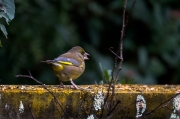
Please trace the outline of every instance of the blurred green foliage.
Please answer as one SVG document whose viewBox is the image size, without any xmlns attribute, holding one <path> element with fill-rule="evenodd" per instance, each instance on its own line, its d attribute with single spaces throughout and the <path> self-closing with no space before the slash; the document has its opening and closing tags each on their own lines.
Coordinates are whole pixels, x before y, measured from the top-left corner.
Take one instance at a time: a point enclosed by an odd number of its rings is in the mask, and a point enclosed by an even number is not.
<svg viewBox="0 0 180 119">
<path fill-rule="evenodd" d="M 113 70 L 109 69 L 103 69 L 102 65 L 100 62 L 99 65 L 101 70 L 102 76 L 102 81 L 101 79 L 99 83 L 97 82 L 94 83 L 99 84 L 109 84 L 112 83 L 110 84 L 114 83 L 110 81 L 112 80 L 115 80 L 116 75 L 119 75 L 116 73 L 115 72 L 113 78 L 112 76 Z M 133 84 L 134 82 L 134 80 L 132 79 L 117 79 L 116 85 L 117 84 Z"/>
<path fill-rule="evenodd" d="M 102 80 L 98 83 L 101 84 L 109 84 L 111 82 L 112 78 L 112 70 L 111 69 L 107 70 L 108 69 L 103 69 L 103 67 L 101 63 L 99 63 L 99 65 L 102 75 Z M 97 83 L 97 82 L 96 81 L 96 83 Z"/>
<path fill-rule="evenodd" d="M 37 84 L 30 79 L 20 78 L 15 78 L 15 75 L 20 74 L 28 74 L 29 69 L 34 77 L 46 84 L 59 84 L 58 80 L 55 76 L 50 66 L 42 63 L 40 61 L 48 59 L 52 59 L 65 52 L 75 45 L 81 46 L 90 54 L 90 58 L 86 63 L 86 69 L 82 76 L 75 80 L 75 84 L 93 84 L 102 80 L 102 76 L 99 65 L 100 61 L 104 69 L 110 70 L 113 68 L 114 56 L 108 49 L 110 47 L 114 47 L 115 51 L 117 50 L 119 43 L 120 33 L 122 25 L 122 15 L 124 0 L 103 0 L 103 1 L 87 0 L 15 0 L 16 12 L 15 17 L 11 23 L 7 28 L 9 34 L 7 40 L 3 39 L 3 35 L 1 35 L 1 41 L 3 44 L 3 48 L 0 48 L 0 84 Z M 124 41 L 123 51 L 124 61 L 122 66 L 122 70 L 120 74 L 120 79 L 133 80 L 134 83 L 153 84 L 171 84 L 180 83 L 179 76 L 180 78 L 180 7 L 179 0 L 161 0 L 157 1 L 153 0 L 137 0 L 131 14 L 131 10 L 133 1 L 128 1 L 126 14 L 127 12 L 128 17 Z"/>
<path fill-rule="evenodd" d="M 0 0 L 0 19 L 3 18 L 4 18 L 7 24 L 9 24 L 9 23 L 14 17 L 15 11 L 15 7 L 14 0 Z M 2 31 L 6 38 L 7 38 L 8 33 L 7 32 L 5 27 L 0 21 L 0 30 Z M 0 45 L 1 47 L 1 43 Z"/>
<path fill-rule="evenodd" d="M 0 42 L 0 47 L 3 47 L 1 43 L 1 39 Z"/>
</svg>

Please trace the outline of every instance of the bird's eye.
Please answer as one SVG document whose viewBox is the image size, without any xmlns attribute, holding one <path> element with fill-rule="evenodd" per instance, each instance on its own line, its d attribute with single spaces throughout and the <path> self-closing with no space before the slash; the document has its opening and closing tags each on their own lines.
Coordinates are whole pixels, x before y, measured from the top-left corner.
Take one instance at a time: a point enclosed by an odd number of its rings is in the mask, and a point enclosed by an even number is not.
<svg viewBox="0 0 180 119">
<path fill-rule="evenodd" d="M 81 51 L 81 53 L 83 56 L 85 52 L 83 51 Z"/>
</svg>

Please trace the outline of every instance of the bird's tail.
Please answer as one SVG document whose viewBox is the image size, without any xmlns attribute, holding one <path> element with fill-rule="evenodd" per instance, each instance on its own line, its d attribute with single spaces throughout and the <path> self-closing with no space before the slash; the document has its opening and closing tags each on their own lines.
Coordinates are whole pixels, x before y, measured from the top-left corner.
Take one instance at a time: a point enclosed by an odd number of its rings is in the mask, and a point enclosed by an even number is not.
<svg viewBox="0 0 180 119">
<path fill-rule="evenodd" d="M 48 64 L 54 64 L 54 60 L 48 60 L 44 61 L 40 61 Z"/>
</svg>

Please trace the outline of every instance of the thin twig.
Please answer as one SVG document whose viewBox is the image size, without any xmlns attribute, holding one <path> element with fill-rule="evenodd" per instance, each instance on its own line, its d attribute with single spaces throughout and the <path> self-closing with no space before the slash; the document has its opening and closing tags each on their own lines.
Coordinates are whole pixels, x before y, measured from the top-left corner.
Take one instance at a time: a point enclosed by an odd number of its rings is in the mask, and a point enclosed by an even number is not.
<svg viewBox="0 0 180 119">
<path fill-rule="evenodd" d="M 131 6 L 131 8 L 129 14 L 127 16 L 126 21 L 126 25 L 125 23 L 126 27 L 127 27 L 129 20 L 129 16 L 131 16 L 136 2 L 136 0 L 134 0 Z"/>
<path fill-rule="evenodd" d="M 117 103 L 112 109 L 112 105 L 115 92 L 115 85 L 117 82 L 120 71 L 122 67 L 123 57 L 123 39 L 126 25 L 125 22 L 125 15 L 127 0 L 125 0 L 124 5 L 123 12 L 123 16 L 122 14 L 123 20 L 121 34 L 120 40 L 119 49 L 116 54 L 113 50 L 112 51 L 113 47 L 110 47 L 109 50 L 116 56 L 115 59 L 114 66 L 112 70 L 112 77 L 110 82 L 109 83 L 108 87 L 108 91 L 104 101 L 104 106 L 103 104 L 102 112 L 100 118 L 100 119 L 103 118 L 104 111 L 105 105 L 106 104 L 108 99 L 110 95 L 110 90 L 112 90 L 112 93 L 110 99 L 111 97 L 110 102 L 110 106 L 108 107 L 110 107 L 108 111 L 109 111 L 108 114 L 109 115 L 111 114 L 119 103 Z M 118 68 L 118 72 L 116 74 L 115 79 L 114 76 L 115 70 L 117 66 L 117 60 L 120 59 L 119 67 Z M 133 7 L 135 3 L 134 1 L 133 5 Z"/>
<path fill-rule="evenodd" d="M 113 48 L 114 47 L 110 47 L 109 49 L 115 56 L 121 60 L 121 57 L 116 54 L 118 53 L 116 53 L 112 50 Z"/>
<path fill-rule="evenodd" d="M 55 101 L 60 107 L 61 109 L 64 113 L 69 119 L 73 119 L 70 117 L 69 116 L 63 108 L 61 104 L 53 93 L 54 92 L 52 92 L 45 86 L 46 85 L 36 79 L 32 76 L 30 71 L 28 69 L 29 75 L 17 75 L 14 77 L 22 77 L 29 78 L 33 80 L 39 84 L 41 84 L 41 86 L 45 89 L 54 97 Z"/>
<path fill-rule="evenodd" d="M 107 119 L 111 118 L 112 116 L 120 112 L 120 111 L 125 109 L 135 104 L 137 102 L 134 102 L 130 104 L 126 106 L 125 106 L 122 108 L 121 108 L 107 117 Z"/>
<path fill-rule="evenodd" d="M 112 78 L 108 86 L 108 91 L 106 96 L 104 100 L 104 103 L 102 107 L 102 112 L 100 116 L 100 119 L 103 118 L 105 106 L 109 97 L 110 93 L 111 85 L 113 83 L 113 79 Z M 110 108 L 109 107 L 109 109 L 110 109 Z"/>
<path fill-rule="evenodd" d="M 116 54 L 112 49 L 112 47 L 108 49 L 116 56 L 115 59 L 115 63 L 114 67 L 112 71 L 112 77 L 111 81 L 108 86 L 108 90 L 107 95 L 104 101 L 104 104 L 102 109 L 102 113 L 100 117 L 100 119 L 103 117 L 104 112 L 104 108 L 107 101 L 109 97 L 111 88 L 112 86 L 112 93 L 110 103 L 109 113 L 107 114 L 110 114 L 112 110 L 112 104 L 115 92 L 115 85 L 117 81 L 119 73 L 120 70 L 118 70 L 118 73 L 116 74 L 116 78 L 114 78 L 114 72 L 117 65 L 117 60 L 119 57 L 120 61 L 120 66 L 119 64 L 120 68 L 119 69 L 121 69 L 122 64 L 123 60 L 122 50 L 123 46 L 122 48 L 124 34 L 125 26 L 125 12 L 126 8 L 127 0 L 125 0 L 123 12 L 123 23 L 121 33 L 120 42 L 120 46 L 119 46 L 120 48 L 120 55 L 117 55 L 118 53 Z M 117 51 L 119 52 L 119 50 Z M 113 87 L 112 85 L 113 83 Z"/>
<path fill-rule="evenodd" d="M 28 103 L 28 106 L 27 106 L 30 113 L 32 117 L 32 119 L 36 119 L 35 118 L 31 110 L 31 108 Z"/>
<path fill-rule="evenodd" d="M 55 106 L 59 114 L 61 115 L 61 113 L 57 106 L 57 104 L 55 104 Z M 57 100 L 56 102 L 54 98 L 54 102 L 57 103 Z M 54 106 L 53 105 L 53 107 L 54 107 Z"/>
<path fill-rule="evenodd" d="M 108 116 L 112 113 L 121 102 L 122 101 L 118 100 L 114 107 L 112 109 L 107 115 Z"/>
<path fill-rule="evenodd" d="M 180 94 L 180 93 L 176 93 L 176 94 L 172 96 L 172 97 L 160 104 L 155 108 L 149 112 L 148 112 L 143 115 L 148 115 L 158 110 L 167 106 L 168 106 L 168 105 L 176 96 Z M 164 106 L 164 104 L 165 104 L 165 105 Z"/>
<path fill-rule="evenodd" d="M 114 85 L 115 85 L 118 79 L 120 70 L 122 69 L 123 57 L 123 39 L 125 31 L 125 16 L 126 8 L 127 0 L 125 0 L 123 12 L 123 14 L 122 27 L 120 40 L 119 49 L 120 63 L 119 64 L 118 71 L 115 78 Z"/>
<path fill-rule="evenodd" d="M 120 41 L 119 48 L 118 53 L 119 51 L 119 55 L 120 56 L 116 55 L 115 62 L 117 62 L 118 57 L 120 60 L 120 61 L 119 65 L 118 70 L 114 79 L 112 89 L 112 95 L 110 101 L 111 99 L 110 104 L 110 111 L 112 109 L 113 97 L 114 99 L 115 91 L 115 86 L 117 82 L 121 68 L 122 68 L 123 58 L 123 40 L 125 29 L 125 14 L 126 8 L 127 0 L 125 0 L 124 4 L 123 13 L 122 17 L 123 17 L 122 23 L 122 27 Z"/>
</svg>

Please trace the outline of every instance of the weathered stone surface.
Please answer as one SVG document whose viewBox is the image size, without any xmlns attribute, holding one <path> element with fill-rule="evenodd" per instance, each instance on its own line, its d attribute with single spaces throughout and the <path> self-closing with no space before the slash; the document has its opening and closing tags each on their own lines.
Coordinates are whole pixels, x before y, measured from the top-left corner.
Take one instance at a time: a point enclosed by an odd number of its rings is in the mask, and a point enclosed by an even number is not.
<svg viewBox="0 0 180 119">
<path fill-rule="evenodd" d="M 81 90 L 71 89 L 69 85 L 64 88 L 60 88 L 59 86 L 49 85 L 45 86 L 51 91 L 49 92 L 41 86 L 19 85 L 0 85 L 0 119 L 7 118 L 11 118 L 15 119 L 19 118 L 24 119 L 33 119 L 31 118 L 40 119 L 47 119 L 66 118 L 70 117 L 75 118 L 80 118 L 78 119 L 86 118 L 90 115 L 99 118 L 102 113 L 102 110 L 95 110 L 94 105 L 95 104 L 94 100 L 95 94 L 96 96 L 99 90 L 102 96 L 106 96 L 107 92 L 107 86 L 99 85 L 79 86 L 82 88 L 86 88 L 86 90 Z M 108 100 L 105 109 L 103 118 L 124 118 L 122 119 L 131 118 L 135 118 L 137 113 L 136 106 L 136 99 L 138 95 L 142 95 L 144 97 L 146 106 L 146 112 L 149 112 L 154 109 L 159 105 L 171 98 L 174 95 L 180 91 L 180 85 L 116 85 L 115 95 L 113 99 L 113 108 L 117 104 L 118 100 L 120 102 L 112 112 L 107 117 L 107 111 L 109 103 L 110 97 Z M 153 113 L 146 116 L 148 118 L 169 118 L 173 112 L 173 103 L 172 105 L 173 100 L 171 100 L 166 106 L 160 109 L 154 111 Z M 53 94 L 56 98 L 54 100 Z M 57 103 L 56 99 L 58 100 L 59 104 Z M 67 115 L 64 113 L 66 111 Z"/>
</svg>

